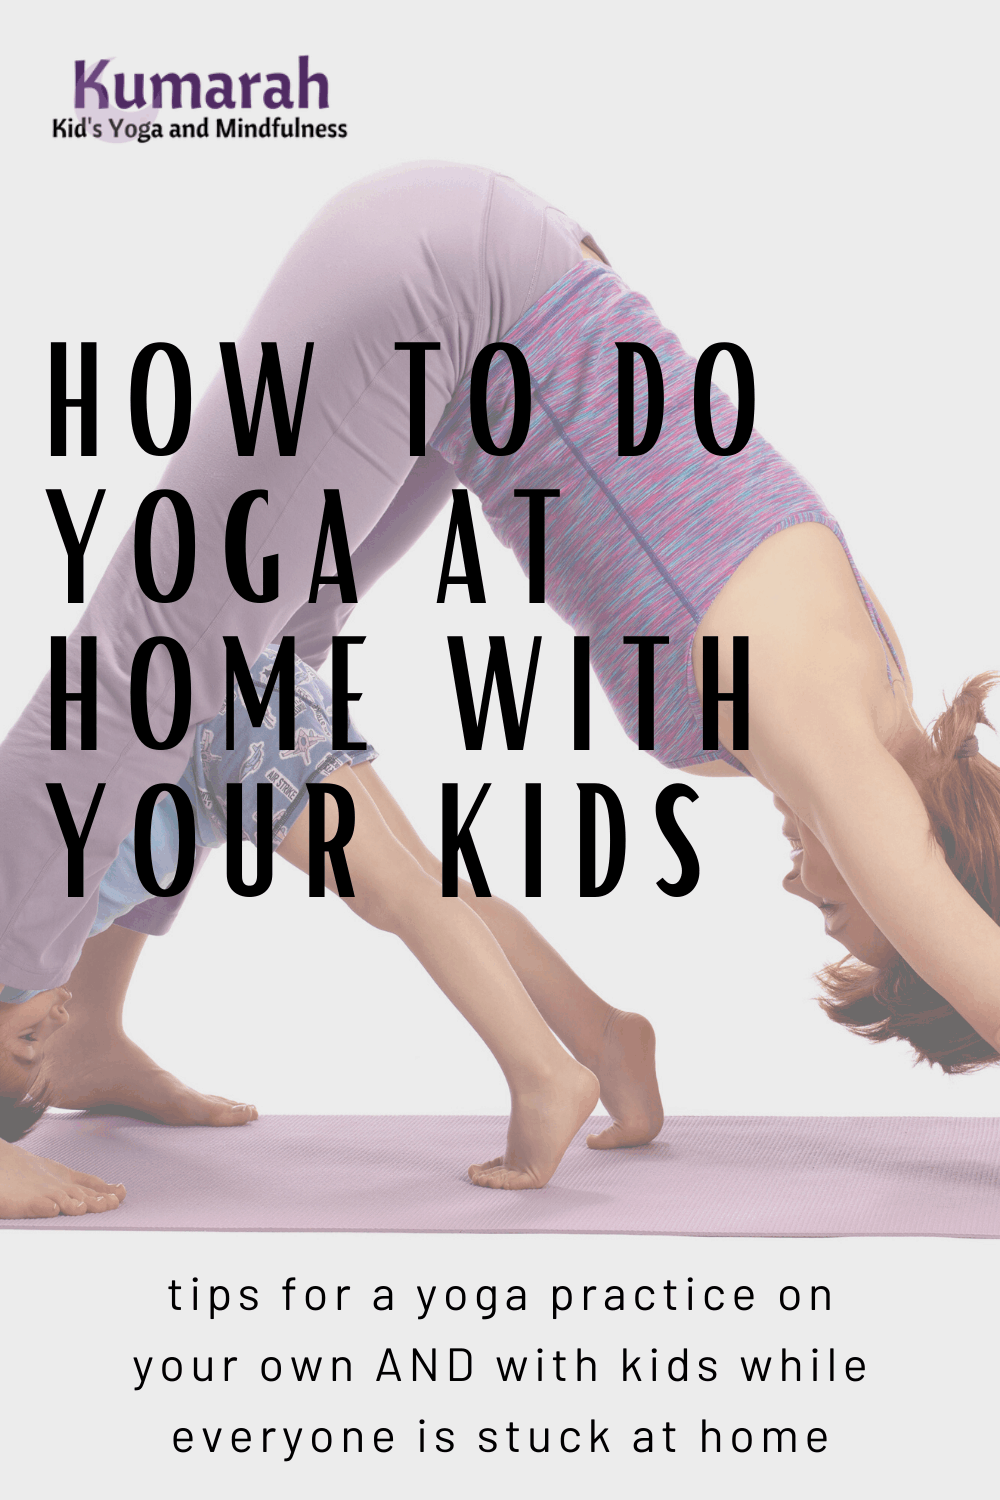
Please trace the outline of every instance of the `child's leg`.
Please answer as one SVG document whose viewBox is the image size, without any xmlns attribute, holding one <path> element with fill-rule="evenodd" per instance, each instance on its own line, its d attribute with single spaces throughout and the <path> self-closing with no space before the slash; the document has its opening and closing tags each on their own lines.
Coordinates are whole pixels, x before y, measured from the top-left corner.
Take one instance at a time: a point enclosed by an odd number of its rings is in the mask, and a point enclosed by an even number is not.
<svg viewBox="0 0 1000 1500">
<path fill-rule="evenodd" d="M 600 1149 L 645 1143 L 653 1139 L 662 1127 L 663 1115 L 654 1065 L 655 1038 L 652 1026 L 642 1015 L 617 1011 L 592 991 L 532 925 L 521 912 L 498 897 L 478 898 L 467 881 L 458 881 L 459 895 L 490 929 L 543 1019 L 582 1064 L 595 1073 L 601 1083 L 601 1099 L 613 1122 L 609 1128 L 588 1138 L 588 1145 Z M 432 878 L 440 892 L 441 864 L 427 849 L 370 763 L 357 767 L 356 772 L 392 832 Z"/>
<path fill-rule="evenodd" d="M 123 1006 L 131 977 L 146 935 L 113 925 L 100 935 L 88 939 L 67 985 L 72 995 L 69 1022 L 47 1042 L 44 1077 L 54 1106 L 65 1108 L 114 1108 L 139 1113 L 172 1125 L 237 1125 L 258 1118 L 254 1106 L 195 1091 L 158 1066 L 125 1033 L 122 1023 Z"/>
<path fill-rule="evenodd" d="M 442 899 L 439 885 L 392 832 L 356 768 L 344 768 L 326 779 L 348 788 L 355 806 L 355 829 L 347 850 L 355 895 L 344 900 L 370 924 L 400 936 L 442 990 L 483 1039 L 502 1068 L 511 1092 L 511 1114 L 505 1157 L 469 1169 L 471 1178 L 480 1185 L 505 1188 L 539 1187 L 548 1181 L 574 1135 L 597 1103 L 598 1080 L 564 1051 L 537 1011 L 490 931 L 466 903 Z M 308 869 L 308 816 L 297 817 L 278 851 L 300 869 Z M 338 815 L 334 798 L 327 799 L 326 837 L 334 836 Z M 327 886 L 336 891 L 332 869 L 327 871 Z"/>
</svg>

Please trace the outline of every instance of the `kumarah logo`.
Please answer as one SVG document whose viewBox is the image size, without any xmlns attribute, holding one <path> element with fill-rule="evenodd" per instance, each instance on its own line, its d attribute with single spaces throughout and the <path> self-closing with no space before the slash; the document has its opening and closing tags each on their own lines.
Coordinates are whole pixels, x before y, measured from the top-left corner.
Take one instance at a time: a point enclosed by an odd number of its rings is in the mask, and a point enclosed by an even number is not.
<svg viewBox="0 0 1000 1500">
<path fill-rule="evenodd" d="M 220 71 L 203 76 L 193 71 L 182 73 L 175 71 L 105 75 L 111 58 L 104 58 L 92 65 L 82 58 L 75 61 L 74 110 L 147 110 L 172 109 L 249 110 L 262 103 L 268 109 L 329 108 L 329 84 L 323 72 L 310 73 L 309 55 L 300 55 L 297 60 L 297 98 L 293 98 L 293 75 L 282 71 L 233 74 Z"/>
</svg>

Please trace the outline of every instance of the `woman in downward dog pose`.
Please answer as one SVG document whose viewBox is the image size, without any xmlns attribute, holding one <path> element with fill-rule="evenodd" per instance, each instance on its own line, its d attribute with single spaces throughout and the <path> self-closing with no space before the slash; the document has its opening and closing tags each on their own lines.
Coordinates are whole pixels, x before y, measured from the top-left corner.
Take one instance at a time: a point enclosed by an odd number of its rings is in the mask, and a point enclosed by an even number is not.
<svg viewBox="0 0 1000 1500">
<path fill-rule="evenodd" d="M 246 411 L 252 410 L 261 343 L 276 341 L 287 370 L 315 345 L 294 454 L 265 414 L 252 458 L 236 455 L 227 384 L 218 377 L 163 482 L 188 498 L 198 527 L 194 584 L 180 602 L 153 604 L 137 586 L 131 536 L 125 539 L 75 633 L 96 635 L 113 669 L 101 676 L 101 741 L 86 757 L 49 751 L 47 682 L 0 749 L 0 812 L 8 848 L 1 875 L 0 975 L 9 985 L 35 989 L 63 984 L 93 919 L 98 887 L 148 785 L 181 775 L 192 739 L 158 753 L 139 744 L 129 719 L 128 672 L 139 643 L 154 633 L 178 640 L 192 664 L 192 720 L 210 719 L 225 690 L 224 635 L 238 636 L 248 661 L 284 633 L 308 665 L 319 665 L 354 604 L 333 581 L 309 598 L 326 488 L 339 490 L 358 596 L 414 541 L 459 482 L 478 494 L 488 523 L 528 570 L 530 489 L 545 489 L 545 597 L 590 645 L 592 663 L 626 731 L 663 764 L 699 773 L 750 776 L 772 792 L 796 852 L 787 887 L 817 904 L 854 961 L 827 977 L 829 1013 L 873 1036 L 906 1035 L 921 1054 L 953 1070 L 994 1060 L 1000 1036 L 1000 937 L 995 918 L 1000 799 L 995 769 L 973 752 L 987 679 L 975 679 L 928 738 L 912 716 L 910 677 L 892 627 L 857 572 L 839 528 L 808 485 L 755 433 L 740 453 L 715 457 L 700 444 L 692 414 L 693 364 L 641 297 L 627 289 L 580 226 L 504 177 L 474 168 L 429 164 L 390 170 L 344 191 L 316 218 L 279 270 L 238 347 Z M 531 428 L 517 451 L 496 453 L 470 419 L 471 368 L 482 347 L 502 340 L 519 351 L 530 372 Z M 657 356 L 664 383 L 663 433 L 646 454 L 618 456 L 618 342 L 642 343 Z M 226 585 L 228 511 L 252 487 L 268 497 L 249 511 L 247 579 L 260 579 L 265 558 L 280 556 L 280 588 L 265 600 Z M 85 847 L 85 897 L 66 901 L 64 847 L 44 788 L 61 780 L 80 827 L 98 782 L 107 784 Z M 749 637 L 748 737 L 726 703 L 720 706 L 721 749 L 703 748 L 700 697 L 735 692 L 728 642 Z M 489 379 L 489 433 L 508 434 L 516 416 L 512 364 L 498 356 Z M 639 637 L 655 637 L 653 711 L 639 732 Z M 156 577 L 172 577 L 176 536 L 166 524 L 152 536 Z M 524 1166 L 509 1155 L 475 1172 L 484 1185 L 508 1186 Z M 153 665 L 150 719 L 169 724 L 170 682 Z M 734 424 L 728 401 L 712 390 L 713 429 L 723 445 Z M 704 637 L 720 638 L 719 682 L 702 682 Z M 150 930 L 167 925 L 163 911 L 137 917 Z"/>
</svg>

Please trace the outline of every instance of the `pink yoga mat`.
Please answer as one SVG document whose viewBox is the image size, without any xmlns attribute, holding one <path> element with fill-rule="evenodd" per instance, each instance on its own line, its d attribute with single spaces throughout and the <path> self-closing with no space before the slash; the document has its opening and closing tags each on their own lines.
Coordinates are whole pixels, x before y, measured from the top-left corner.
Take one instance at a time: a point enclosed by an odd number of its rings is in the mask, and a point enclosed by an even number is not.
<svg viewBox="0 0 1000 1500">
<path fill-rule="evenodd" d="M 577 1136 L 552 1183 L 542 1191 L 511 1193 L 475 1188 L 466 1177 L 466 1165 L 500 1153 L 507 1123 L 500 1117 L 438 1116 L 270 1116 L 245 1127 L 177 1129 L 125 1118 L 81 1114 L 46 1117 L 25 1143 L 33 1151 L 126 1184 L 130 1195 L 118 1210 L 106 1214 L 3 1222 L 3 1227 L 82 1231 L 147 1230 L 269 1230 L 506 1233 L 608 1233 L 727 1236 L 932 1235 L 1000 1238 L 1000 1121 L 990 1118 L 882 1117 L 677 1117 L 666 1120 L 660 1139 L 647 1147 L 601 1154 L 585 1148 L 586 1128 Z"/>
</svg>

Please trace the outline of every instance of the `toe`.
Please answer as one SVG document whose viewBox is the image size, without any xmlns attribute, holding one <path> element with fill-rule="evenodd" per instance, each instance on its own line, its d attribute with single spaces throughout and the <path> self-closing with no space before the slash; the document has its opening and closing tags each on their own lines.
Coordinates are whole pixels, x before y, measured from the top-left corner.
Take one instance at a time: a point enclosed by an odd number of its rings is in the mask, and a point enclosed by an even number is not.
<svg viewBox="0 0 1000 1500">
<path fill-rule="evenodd" d="M 122 1184 L 110 1184 L 98 1177 L 74 1171 L 72 1179 L 72 1185 L 81 1189 L 85 1188 L 98 1195 L 117 1194 L 124 1197 L 124 1188 Z"/>
<path fill-rule="evenodd" d="M 119 1198 L 113 1191 L 102 1194 L 87 1192 L 83 1195 L 88 1212 L 102 1213 L 117 1208 L 119 1204 Z"/>
<path fill-rule="evenodd" d="M 587 1136 L 587 1145 L 593 1150 L 608 1150 L 647 1144 L 655 1137 L 663 1123 L 653 1129 L 653 1124 L 647 1121 L 629 1124 L 614 1121 L 606 1130 Z"/>
<path fill-rule="evenodd" d="M 87 1213 L 87 1206 L 82 1196 L 79 1196 L 71 1189 L 57 1191 L 56 1197 L 62 1214 L 68 1216 L 79 1216 Z"/>
<path fill-rule="evenodd" d="M 217 1126 L 227 1126 L 242 1125 L 258 1118 L 258 1111 L 254 1105 L 232 1100 L 222 1096 L 207 1096 L 210 1106 L 208 1113 L 207 1123 Z"/>
<path fill-rule="evenodd" d="M 610 1127 L 598 1133 L 588 1135 L 587 1144 L 589 1148 L 597 1150 L 615 1149 L 630 1144 L 634 1143 L 626 1129 L 619 1122 L 614 1122 Z"/>
<path fill-rule="evenodd" d="M 99 1179 L 89 1178 L 87 1179 L 76 1179 L 68 1186 L 74 1196 L 83 1198 L 88 1204 L 100 1202 L 101 1206 L 100 1211 L 112 1207 L 117 1207 L 127 1194 L 123 1184 L 110 1185 Z"/>
<path fill-rule="evenodd" d="M 48 1195 L 42 1194 L 23 1207 L 23 1214 L 20 1208 L 9 1217 L 40 1218 L 47 1218 L 59 1216 L 61 1210 L 58 1202 Z"/>
<path fill-rule="evenodd" d="M 475 1176 L 470 1169 L 473 1182 L 478 1186 L 501 1190 L 518 1190 L 535 1188 L 539 1185 L 530 1175 L 522 1171 L 506 1167 L 501 1162 L 491 1164 L 485 1168 L 475 1170 Z"/>
<path fill-rule="evenodd" d="M 115 1192 L 124 1197 L 124 1188 L 122 1184 L 110 1184 L 101 1178 L 53 1160 L 40 1157 L 36 1159 L 42 1167 L 63 1186 L 72 1190 L 79 1196 L 84 1188 L 100 1194 Z"/>
<path fill-rule="evenodd" d="M 227 1102 L 224 1114 L 220 1115 L 218 1123 L 231 1126 L 246 1124 L 258 1118 L 258 1110 L 251 1104 L 232 1102 Z"/>
<path fill-rule="evenodd" d="M 473 1181 L 477 1181 L 480 1176 L 487 1173 L 491 1170 L 503 1166 L 503 1157 L 498 1157 L 484 1163 L 469 1165 L 468 1174 Z"/>
</svg>

